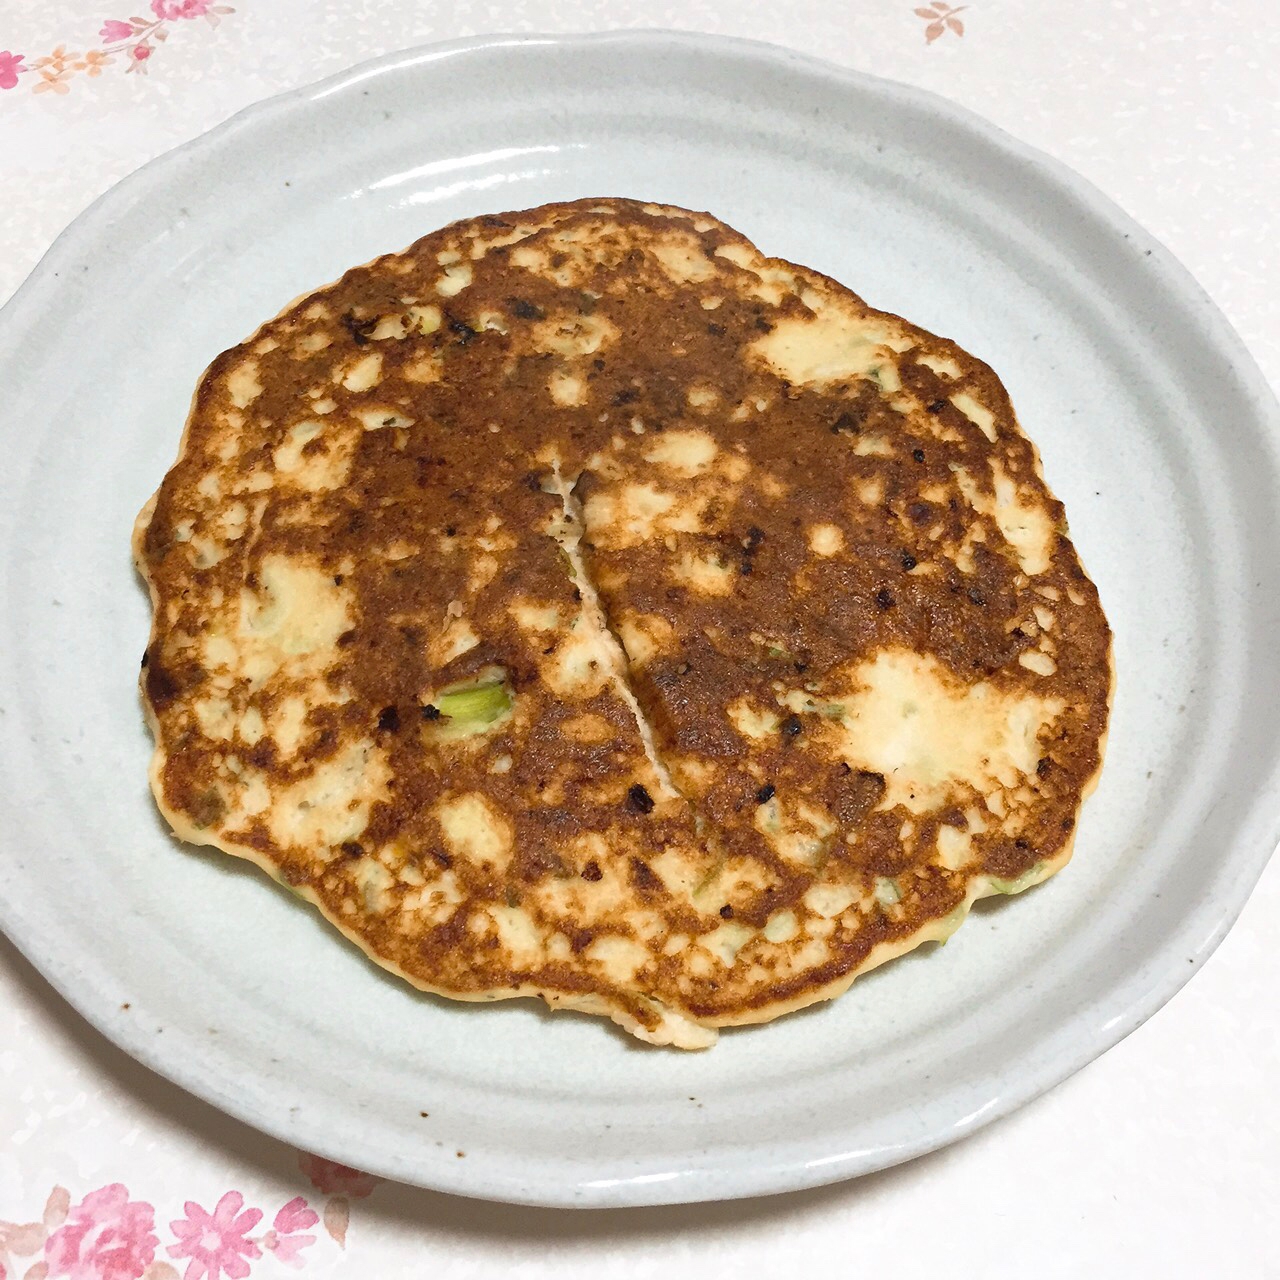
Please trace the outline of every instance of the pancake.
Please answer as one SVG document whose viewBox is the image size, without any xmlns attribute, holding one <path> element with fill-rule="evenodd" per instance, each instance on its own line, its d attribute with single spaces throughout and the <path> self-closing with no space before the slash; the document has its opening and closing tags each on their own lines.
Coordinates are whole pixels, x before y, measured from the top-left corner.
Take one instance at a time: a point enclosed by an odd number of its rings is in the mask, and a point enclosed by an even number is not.
<svg viewBox="0 0 1280 1280">
<path fill-rule="evenodd" d="M 820 274 L 767 257 L 711 215 L 609 198 L 457 223 L 303 298 L 211 366 L 198 387 L 179 458 L 138 520 L 134 552 L 156 610 L 141 687 L 156 746 L 150 777 L 157 802 L 179 837 L 255 861 L 313 904 L 378 963 L 423 989 L 466 1001 L 524 996 L 607 1016 L 643 1040 L 694 1049 L 714 1042 L 717 1027 L 763 1021 L 842 992 L 858 973 L 956 928 L 976 898 L 1038 884 L 1068 861 L 1077 813 L 1100 768 L 1111 688 L 1110 631 L 1029 443 L 994 372 L 958 347 L 877 310 Z"/>
</svg>

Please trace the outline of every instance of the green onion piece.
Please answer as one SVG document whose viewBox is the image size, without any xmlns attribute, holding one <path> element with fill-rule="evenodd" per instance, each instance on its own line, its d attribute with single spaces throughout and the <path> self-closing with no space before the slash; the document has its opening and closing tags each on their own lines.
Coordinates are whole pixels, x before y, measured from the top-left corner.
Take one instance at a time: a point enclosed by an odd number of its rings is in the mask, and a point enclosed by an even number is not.
<svg viewBox="0 0 1280 1280">
<path fill-rule="evenodd" d="M 1019 893 L 1039 882 L 1043 875 L 1043 862 L 1037 862 L 1021 875 L 1015 878 L 988 877 L 988 883 L 992 891 L 999 894 L 1010 895 Z"/>
<path fill-rule="evenodd" d="M 485 726 L 495 721 L 511 707 L 512 703 L 510 692 L 502 681 L 493 681 L 483 684 L 461 688 L 440 694 L 434 701 L 440 713 L 455 722 L 464 721 Z"/>
</svg>

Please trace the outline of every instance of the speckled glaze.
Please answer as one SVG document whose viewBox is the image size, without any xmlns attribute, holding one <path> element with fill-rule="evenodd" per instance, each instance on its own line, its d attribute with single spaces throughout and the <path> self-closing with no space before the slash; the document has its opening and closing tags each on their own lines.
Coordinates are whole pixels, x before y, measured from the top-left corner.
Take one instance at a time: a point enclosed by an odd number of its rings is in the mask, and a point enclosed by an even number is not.
<svg viewBox="0 0 1280 1280">
<path fill-rule="evenodd" d="M 0 667 L 9 690 L 1 731 L 10 782 L 0 806 L 9 872 L 0 923 L 89 1020 L 135 1056 L 236 1116 L 321 1154 L 427 1186 L 520 1203 L 614 1205 L 726 1198 L 826 1183 L 887 1165 L 955 1140 L 1056 1083 L 1132 1030 L 1179 987 L 1225 933 L 1275 844 L 1280 782 L 1278 725 L 1250 708 L 1276 702 L 1278 678 L 1267 652 L 1280 614 L 1280 556 L 1272 515 L 1280 474 L 1276 405 L 1252 362 L 1211 303 L 1170 256 L 1084 181 L 935 97 L 756 44 L 658 34 L 585 38 L 500 38 L 399 54 L 254 109 L 125 181 L 74 223 L 0 317 L 0 377 L 15 422 L 3 483 Z M 257 873 L 170 842 L 144 790 L 148 744 L 133 685 L 148 609 L 127 561 L 129 521 L 173 456 L 191 388 L 207 360 L 299 293 L 457 216 L 605 192 L 710 208 L 766 250 L 833 274 L 874 303 L 955 339 L 1002 372 L 1116 630 L 1118 689 L 1107 767 L 1082 822 L 1073 866 L 1020 901 L 981 911 L 939 954 L 918 954 L 860 982 L 841 1001 L 772 1026 L 727 1034 L 714 1052 L 693 1057 L 635 1049 L 592 1021 L 515 1006 L 459 1009 L 417 996 L 382 976 Z M 112 245 L 148 244 L 167 270 L 141 274 Z"/>
</svg>

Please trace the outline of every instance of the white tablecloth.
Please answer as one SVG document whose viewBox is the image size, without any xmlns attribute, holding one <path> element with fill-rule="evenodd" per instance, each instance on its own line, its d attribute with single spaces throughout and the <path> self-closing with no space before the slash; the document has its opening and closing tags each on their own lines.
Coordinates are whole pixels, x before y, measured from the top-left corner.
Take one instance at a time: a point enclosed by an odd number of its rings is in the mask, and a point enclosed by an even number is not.
<svg viewBox="0 0 1280 1280">
<path fill-rule="evenodd" d="M 1272 865 L 1228 940 L 1196 979 L 1143 1029 L 1045 1098 L 954 1148 L 856 1183 L 764 1200 L 670 1209 L 582 1213 L 507 1208 L 394 1186 L 316 1162 L 225 1117 L 136 1065 L 81 1022 L 6 942 L 0 945 L 0 1278 L 115 1280 L 298 1275 L 386 1280 L 402 1277 L 704 1277 L 796 1267 L 911 1280 L 916 1277 L 1280 1277 L 1280 1089 L 1280 953 L 1271 936 L 1280 906 L 1280 866 Z M 933 89 L 967 105 L 1085 174 L 1174 249 L 1236 325 L 1275 386 L 1280 383 L 1280 71 L 1280 9 L 1262 0 L 1077 0 L 1067 3 L 978 0 L 954 8 L 921 0 L 691 0 L 681 5 L 602 0 L 493 4 L 367 0 L 6 0 L 0 6 L 0 299 L 11 294 L 56 234 L 96 195 L 147 159 L 203 131 L 242 106 L 375 55 L 417 43 L 483 32 L 665 27 L 754 36 Z"/>
</svg>

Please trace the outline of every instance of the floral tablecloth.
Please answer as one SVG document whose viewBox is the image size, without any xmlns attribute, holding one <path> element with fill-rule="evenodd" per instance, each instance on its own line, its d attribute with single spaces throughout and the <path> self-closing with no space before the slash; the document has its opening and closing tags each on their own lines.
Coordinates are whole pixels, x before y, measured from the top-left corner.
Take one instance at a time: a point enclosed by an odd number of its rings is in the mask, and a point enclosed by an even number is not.
<svg viewBox="0 0 1280 1280">
<path fill-rule="evenodd" d="M 1003 1276 L 1280 1276 L 1280 1109 L 1273 1075 L 1280 1058 L 1280 954 L 1270 937 L 1280 905 L 1280 868 L 1271 867 L 1229 939 L 1197 979 L 1148 1025 L 1048 1097 L 953 1149 L 841 1187 L 726 1205 L 576 1214 L 501 1207 L 400 1187 L 291 1149 L 224 1117 L 132 1062 L 73 1015 L 14 949 L 0 939 L 0 1280 L 211 1280 L 304 1275 L 363 1278 L 486 1276 L 700 1276 L 824 1265 L 852 1274 Z M 1275 209 L 1280 201 L 1280 24 L 1275 6 L 1259 0 L 972 0 L 967 5 L 917 0 L 700 0 L 656 5 L 630 0 L 488 3 L 346 0 L 5 0 L 0 7 L 0 299 L 9 296 L 58 232 L 94 197 L 139 164 L 257 100 L 397 47 L 482 32 L 666 26 L 763 38 L 941 91 L 1071 164 L 1122 204 L 1178 253 L 1236 325 L 1274 384 L 1280 384 L 1280 257 L 1274 249 Z"/>
</svg>

